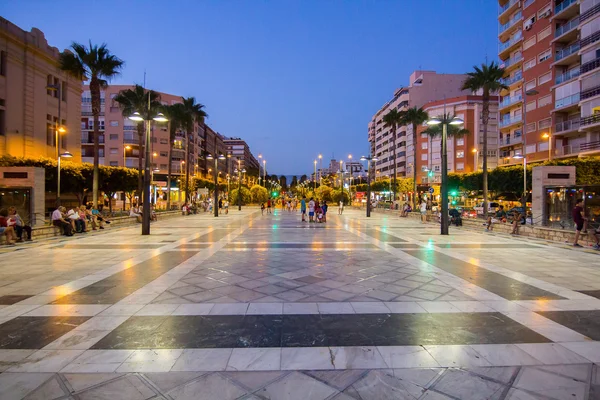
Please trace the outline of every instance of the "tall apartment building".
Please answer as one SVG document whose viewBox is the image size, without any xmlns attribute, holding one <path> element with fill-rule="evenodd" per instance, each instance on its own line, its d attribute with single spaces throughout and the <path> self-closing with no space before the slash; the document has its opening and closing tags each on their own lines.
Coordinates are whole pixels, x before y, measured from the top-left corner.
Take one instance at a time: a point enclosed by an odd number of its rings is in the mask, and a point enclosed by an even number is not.
<svg viewBox="0 0 600 400">
<path fill-rule="evenodd" d="M 421 107 L 431 101 L 455 97 L 472 93 L 460 90 L 466 77 L 462 74 L 439 74 L 434 71 L 425 71 L 417 70 L 410 75 L 409 85 L 396 90 L 393 98 L 384 105 L 372 118 L 368 126 L 368 137 L 371 148 L 371 155 L 379 157 L 373 168 L 377 173 L 370 172 L 372 177 L 394 175 L 393 155 L 396 151 L 397 177 L 412 176 L 415 157 L 415 148 L 412 141 L 412 126 L 403 126 L 397 128 L 396 149 L 393 149 L 393 140 L 392 129 L 384 125 L 383 118 L 390 110 L 395 109 L 401 112 L 413 107 Z"/>
<path fill-rule="evenodd" d="M 202 129 L 204 132 L 203 136 L 204 146 L 206 153 L 217 157 L 217 166 L 220 178 L 223 178 L 232 171 L 232 167 L 231 158 L 227 158 L 224 160 L 219 160 L 218 155 L 227 155 L 227 147 L 225 144 L 225 137 L 212 129 L 208 125 L 204 125 Z M 214 167 L 214 159 L 212 160 L 205 157 L 201 167 L 201 173 L 206 175 L 211 179 L 213 178 L 212 171 Z"/>
<path fill-rule="evenodd" d="M 49 45 L 43 33 L 35 27 L 28 33 L 0 16 L 0 155 L 56 158 L 57 151 L 61 153 L 68 151 L 73 154 L 73 161 L 81 161 L 79 120 L 81 105 L 80 100 L 82 83 L 59 69 L 59 50 Z M 57 121 L 67 131 L 61 134 L 57 146 L 56 139 L 56 127 Z M 49 85 L 60 88 L 60 96 L 58 90 L 48 90 Z"/>
<path fill-rule="evenodd" d="M 600 0 L 595 0 L 524 0 L 499 0 L 499 58 L 506 71 L 504 82 L 509 88 L 501 93 L 500 112 L 500 165 L 517 164 L 523 162 L 513 156 L 525 153 L 529 162 L 553 158 L 572 157 L 600 153 L 598 122 L 594 122 L 594 107 L 599 105 L 597 95 L 600 83 L 599 60 Z"/>
<path fill-rule="evenodd" d="M 237 160 L 240 160 L 240 166 L 250 172 L 258 174 L 259 168 L 259 162 L 252 153 L 246 141 L 240 138 L 235 138 L 225 138 L 224 143 L 228 152 L 231 156 L 231 164 L 234 171 L 237 167 Z"/>
<path fill-rule="evenodd" d="M 437 100 L 426 104 L 422 107 L 431 117 L 442 116 L 446 112 L 464 120 L 464 125 L 460 127 L 467 129 L 469 133 L 460 137 L 449 136 L 447 141 L 448 171 L 462 173 L 481 171 L 483 159 L 483 129 L 481 117 L 483 103 L 482 96 L 468 95 L 441 100 Z M 417 147 L 417 182 L 421 184 L 439 184 L 441 180 L 441 136 L 431 138 L 425 131 L 428 127 L 425 125 L 418 128 L 419 133 Z M 498 102 L 498 96 L 493 96 L 490 102 L 490 116 L 487 135 L 488 141 L 488 155 L 487 164 L 489 170 L 498 166 L 498 122 L 497 118 Z"/>
</svg>

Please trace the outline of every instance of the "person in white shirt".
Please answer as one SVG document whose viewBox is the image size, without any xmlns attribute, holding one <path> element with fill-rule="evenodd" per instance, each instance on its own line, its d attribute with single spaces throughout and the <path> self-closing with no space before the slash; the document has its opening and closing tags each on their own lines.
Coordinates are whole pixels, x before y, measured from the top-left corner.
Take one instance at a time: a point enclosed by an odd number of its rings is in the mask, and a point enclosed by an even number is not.
<svg viewBox="0 0 600 400">
<path fill-rule="evenodd" d="M 138 223 L 141 223 L 142 221 L 142 214 L 140 214 L 137 207 L 131 207 L 130 210 L 130 217 L 135 217 Z"/>
<path fill-rule="evenodd" d="M 344 201 L 342 200 L 340 200 L 339 203 L 338 213 L 340 216 L 343 212 L 344 205 Z"/>
<path fill-rule="evenodd" d="M 424 200 L 423 199 L 420 205 L 420 210 L 422 223 L 424 223 L 426 222 L 427 210 L 427 202 Z"/>
<path fill-rule="evenodd" d="M 314 222 L 315 208 L 315 203 L 312 197 L 311 197 L 309 202 L 308 204 L 309 218 L 309 222 Z"/>
<path fill-rule="evenodd" d="M 67 210 L 63 207 L 59 206 L 52 214 L 52 225 L 59 227 L 63 227 L 64 235 L 69 236 L 73 236 L 71 223 L 64 219 L 63 213 Z"/>
</svg>

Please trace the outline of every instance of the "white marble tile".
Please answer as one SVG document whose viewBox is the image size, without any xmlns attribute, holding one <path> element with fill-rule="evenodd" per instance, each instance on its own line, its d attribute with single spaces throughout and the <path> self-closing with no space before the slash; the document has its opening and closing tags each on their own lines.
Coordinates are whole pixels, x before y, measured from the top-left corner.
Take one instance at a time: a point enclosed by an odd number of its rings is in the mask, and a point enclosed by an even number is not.
<svg viewBox="0 0 600 400">
<path fill-rule="evenodd" d="M 13 304 L 7 307 L 0 309 L 0 317 L 15 317 L 20 316 L 29 312 L 41 306 L 35 304 L 25 305 Z"/>
<path fill-rule="evenodd" d="M 72 330 L 44 347 L 45 350 L 60 349 L 83 350 L 87 350 L 111 332 L 110 330 Z"/>
<path fill-rule="evenodd" d="M 208 315 L 215 304 L 181 304 L 173 311 L 171 315 Z"/>
<path fill-rule="evenodd" d="M 60 372 L 63 373 L 112 373 L 116 371 L 121 365 L 121 363 L 94 363 L 82 364 L 70 363 L 63 368 Z"/>
<path fill-rule="evenodd" d="M 268 385 L 258 393 L 264 398 L 273 399 L 298 400 L 310 400 L 329 399 L 338 391 L 331 387 L 317 380 L 298 372 L 294 372 Z M 344 400 L 340 397 L 336 397 L 335 400 Z"/>
<path fill-rule="evenodd" d="M 177 304 L 147 304 L 134 315 L 139 316 L 159 316 L 170 315 L 180 306 Z"/>
<path fill-rule="evenodd" d="M 390 309 L 382 302 L 351 302 L 351 304 L 357 314 L 390 314 Z"/>
<path fill-rule="evenodd" d="M 210 311 L 209 315 L 245 315 L 248 308 L 249 303 L 215 303 Z"/>
<path fill-rule="evenodd" d="M 171 369 L 171 371 L 225 371 L 233 349 L 222 348 L 224 349 L 185 349 Z"/>
<path fill-rule="evenodd" d="M 84 351 L 82 350 L 39 350 L 24 359 L 18 364 L 8 369 L 7 372 L 58 372 Z"/>
<path fill-rule="evenodd" d="M 317 303 L 318 309 L 320 314 L 355 314 L 354 308 L 352 307 L 350 303 L 340 302 L 333 302 L 329 303 Z"/>
<path fill-rule="evenodd" d="M 0 398 L 4 400 L 19 400 L 24 398 L 29 393 L 40 386 L 46 381 L 52 377 L 52 374 L 46 373 L 39 373 L 35 374 L 25 373 L 4 373 L 0 375 Z"/>
<path fill-rule="evenodd" d="M 569 377 L 551 373 L 552 372 L 536 368 L 523 368 L 513 386 L 516 388 L 523 389 L 544 396 L 543 398 L 562 399 L 585 400 L 587 383 Z"/>
<path fill-rule="evenodd" d="M 425 309 L 415 302 L 384 302 L 387 308 L 393 313 L 424 313 L 428 312 Z"/>
<path fill-rule="evenodd" d="M 377 349 L 378 349 L 386 364 L 391 368 L 422 368 L 439 367 L 439 363 L 434 359 L 430 353 L 420 346 L 378 346 Z"/>
<path fill-rule="evenodd" d="M 359 347 L 330 347 L 332 354 L 332 359 L 336 369 L 371 369 L 388 368 L 388 366 L 379 352 L 376 347 L 363 346 Z"/>
<path fill-rule="evenodd" d="M 176 361 L 181 355 L 183 351 L 182 349 L 154 349 L 150 350 L 136 350 L 115 372 L 166 372 L 170 371 Z"/>
<path fill-rule="evenodd" d="M 595 363 L 600 363 L 600 342 L 583 341 L 579 341 L 570 343 L 569 342 L 561 343 L 561 345 L 571 351 L 576 353 L 581 356 Z"/>
<path fill-rule="evenodd" d="M 281 370 L 320 370 L 335 369 L 335 367 L 332 363 L 333 352 L 327 347 L 313 347 L 309 348 L 303 347 L 296 347 L 292 348 L 281 348 Z"/>
<path fill-rule="evenodd" d="M 111 364 L 115 363 L 120 364 L 124 362 L 132 355 L 135 350 L 87 350 L 80 355 L 72 361 L 72 364 Z"/>
<path fill-rule="evenodd" d="M 131 317 L 125 316 L 104 317 L 96 316 L 91 318 L 75 328 L 73 330 L 86 330 L 90 331 L 105 330 L 114 330 L 125 321 Z"/>
<path fill-rule="evenodd" d="M 235 348 L 232 353 L 227 366 L 227 371 L 249 371 L 272 370 L 279 370 L 281 365 L 281 348 Z"/>
<path fill-rule="evenodd" d="M 439 363 L 441 367 L 466 367 L 487 366 L 491 366 L 491 364 L 471 347 L 467 345 L 426 345 L 425 348 L 434 358 Z"/>
<path fill-rule="evenodd" d="M 493 366 L 505 366 L 528 365 L 541 365 L 543 363 L 513 344 L 483 344 L 479 345 L 470 345 L 476 352 L 482 356 Z"/>
<path fill-rule="evenodd" d="M 18 362 L 26 358 L 35 352 L 37 350 L 27 349 L 0 349 L 0 363 L 11 363 Z"/>
<path fill-rule="evenodd" d="M 135 304 L 140 304 L 145 305 L 151 303 L 155 298 L 160 295 L 156 293 L 151 293 L 149 294 L 132 294 L 121 300 L 116 305 Z"/>
<path fill-rule="evenodd" d="M 527 344 L 516 344 L 516 346 L 544 364 L 581 364 L 590 362 L 591 361 L 571 351 L 557 343 L 529 343 Z"/>
<path fill-rule="evenodd" d="M 103 311 L 98 315 L 103 317 L 114 316 L 131 316 L 138 312 L 138 311 L 145 306 L 142 304 L 116 304 Z"/>
<path fill-rule="evenodd" d="M 442 301 L 426 301 L 422 302 L 417 302 L 417 304 L 424 308 L 427 312 L 432 313 L 457 313 L 462 312 L 457 307 L 453 306 L 450 302 Z"/>
<path fill-rule="evenodd" d="M 319 314 L 319 310 L 316 303 L 283 303 L 283 313 L 287 315 L 296 315 L 315 314 Z"/>
<path fill-rule="evenodd" d="M 483 303 L 478 301 L 450 301 L 450 305 L 451 304 L 462 312 L 496 312 L 494 310 Z"/>
<path fill-rule="evenodd" d="M 283 314 L 283 303 L 250 303 L 245 315 L 279 315 Z"/>
<path fill-rule="evenodd" d="M 484 300 L 480 302 L 498 312 L 528 312 L 529 310 L 513 302 L 505 300 L 493 301 Z"/>
</svg>

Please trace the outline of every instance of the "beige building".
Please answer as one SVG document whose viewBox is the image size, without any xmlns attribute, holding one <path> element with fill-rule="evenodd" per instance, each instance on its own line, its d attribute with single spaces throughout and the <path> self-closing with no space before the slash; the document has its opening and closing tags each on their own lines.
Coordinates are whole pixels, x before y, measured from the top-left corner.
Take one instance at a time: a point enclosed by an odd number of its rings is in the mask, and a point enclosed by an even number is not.
<svg viewBox="0 0 600 400">
<path fill-rule="evenodd" d="M 74 155 L 73 161 L 81 161 L 80 125 L 81 107 L 81 82 L 60 70 L 58 61 L 59 57 L 59 50 L 49 45 L 43 33 L 35 27 L 28 33 L 0 16 L 0 155 L 10 154 L 14 156 L 56 158 L 57 151 L 63 152 L 68 151 Z M 58 121 L 67 131 L 61 134 L 57 150 L 56 137 L 56 125 Z M 49 90 L 48 85 L 54 86 L 60 90 Z"/>
</svg>

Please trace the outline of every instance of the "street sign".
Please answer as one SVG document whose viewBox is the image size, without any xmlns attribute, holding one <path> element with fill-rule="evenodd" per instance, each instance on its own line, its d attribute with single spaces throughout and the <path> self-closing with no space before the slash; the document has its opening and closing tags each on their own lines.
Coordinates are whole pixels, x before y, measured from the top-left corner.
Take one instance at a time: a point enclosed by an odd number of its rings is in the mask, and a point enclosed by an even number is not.
<svg viewBox="0 0 600 400">
<path fill-rule="evenodd" d="M 430 187 L 428 191 L 429 191 L 430 194 L 433 194 L 434 192 L 434 188 L 432 187 Z"/>
<path fill-rule="evenodd" d="M 201 195 L 208 195 L 208 188 L 199 188 L 198 190 L 198 194 Z"/>
</svg>

